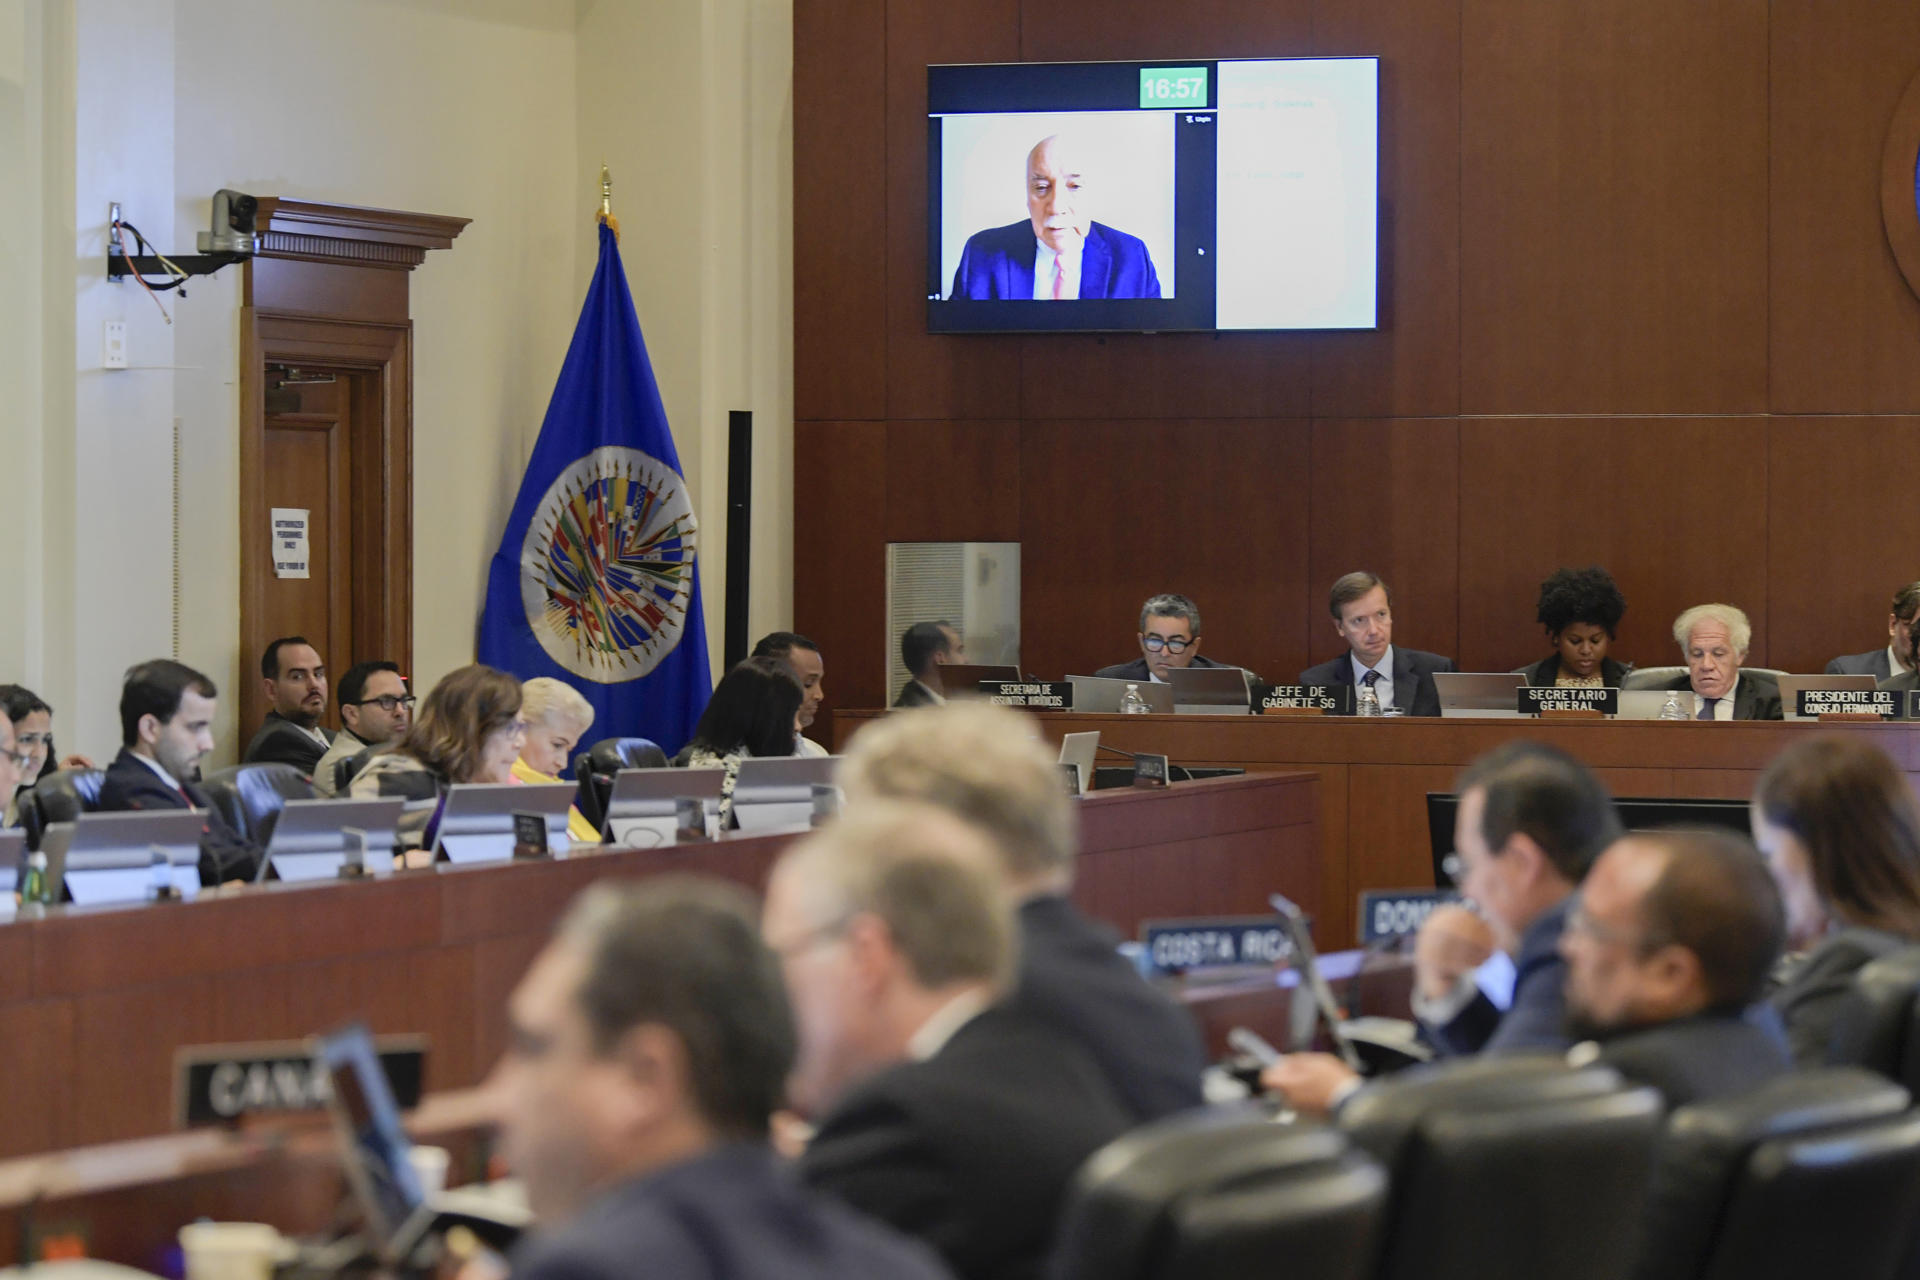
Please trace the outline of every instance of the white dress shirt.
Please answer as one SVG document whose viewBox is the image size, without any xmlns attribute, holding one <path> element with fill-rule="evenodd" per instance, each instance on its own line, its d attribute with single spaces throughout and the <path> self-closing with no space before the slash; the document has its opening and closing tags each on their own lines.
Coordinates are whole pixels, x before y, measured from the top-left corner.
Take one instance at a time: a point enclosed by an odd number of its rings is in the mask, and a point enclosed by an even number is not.
<svg viewBox="0 0 1920 1280">
<path fill-rule="evenodd" d="M 947 701 L 940 691 L 916 678 L 912 682 L 924 692 L 930 700 L 932 705 L 944 705 Z"/>
<path fill-rule="evenodd" d="M 1370 669 L 1377 671 L 1380 677 L 1373 686 L 1380 708 L 1384 711 L 1394 706 L 1393 697 L 1393 648 L 1390 644 L 1374 668 L 1367 667 L 1350 650 L 1349 655 L 1356 691 L 1363 685 L 1365 673 Z"/>
<path fill-rule="evenodd" d="M 796 734 L 793 755 L 798 758 L 820 758 L 828 756 L 830 752 L 824 747 L 801 735 Z"/>
<path fill-rule="evenodd" d="M 1893 645 L 1889 644 L 1886 651 L 1888 655 L 1890 667 L 1890 676 L 1897 676 L 1911 669 L 1898 653 Z"/>
<path fill-rule="evenodd" d="M 1713 708 L 1713 720 L 1717 722 L 1722 721 L 1730 721 L 1734 719 L 1734 705 L 1739 686 L 1739 676 L 1727 694 L 1720 698 Z M 1695 696 L 1694 715 L 1697 718 L 1704 700 L 1697 692 Z"/>
<path fill-rule="evenodd" d="M 154 757 L 137 752 L 130 752 L 135 758 L 139 760 L 159 776 L 167 785 L 171 789 L 184 794 L 184 790 L 179 781 L 172 776 Z"/>
<path fill-rule="evenodd" d="M 1053 286 L 1056 260 L 1061 264 L 1065 274 L 1061 300 L 1079 299 L 1083 252 L 1078 251 L 1060 255 L 1036 238 L 1036 252 L 1034 272 L 1034 300 L 1054 300 Z"/>
</svg>

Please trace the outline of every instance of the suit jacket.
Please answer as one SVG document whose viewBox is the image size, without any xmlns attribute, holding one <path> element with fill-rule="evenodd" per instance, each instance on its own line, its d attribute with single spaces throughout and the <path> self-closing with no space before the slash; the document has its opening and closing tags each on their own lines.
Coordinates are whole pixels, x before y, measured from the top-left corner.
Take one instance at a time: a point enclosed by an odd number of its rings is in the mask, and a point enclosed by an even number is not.
<svg viewBox="0 0 1920 1280">
<path fill-rule="evenodd" d="M 1554 653 L 1525 669 L 1528 684 L 1533 687 L 1549 687 L 1554 685 L 1560 670 L 1559 654 Z M 1630 669 L 1627 665 L 1618 662 L 1611 658 L 1603 658 L 1601 666 L 1602 683 L 1608 687 L 1619 688 Z"/>
<path fill-rule="evenodd" d="M 1433 717 L 1440 716 L 1439 698 L 1432 674 L 1456 671 L 1454 660 L 1427 652 L 1402 648 L 1396 645 L 1393 649 L 1394 706 L 1407 715 Z M 1317 665 L 1301 673 L 1300 683 L 1304 685 L 1355 685 L 1350 651 L 1330 662 Z"/>
<path fill-rule="evenodd" d="M 199 872 L 203 886 L 214 886 L 234 879 L 251 880 L 257 871 L 262 850 L 233 829 L 196 784 L 182 780 L 183 793 L 170 789 L 157 773 L 124 746 L 104 773 L 98 809 L 109 812 L 201 809 L 205 820 L 200 844 Z"/>
<path fill-rule="evenodd" d="M 343 729 L 334 734 L 329 747 L 316 764 L 311 773 L 311 778 L 317 797 L 334 798 L 341 789 L 336 785 L 338 765 L 368 749 L 368 745 L 349 730 Z"/>
<path fill-rule="evenodd" d="M 1866 928 L 1847 928 L 1837 931 L 1786 968 L 1783 983 L 1769 996 L 1784 1025 L 1786 1038 L 1795 1064 L 1802 1067 L 1826 1065 L 1829 1042 L 1856 973 L 1871 961 L 1912 944 L 1909 940 L 1888 932 Z"/>
<path fill-rule="evenodd" d="M 1881 679 L 1876 687 L 1882 690 L 1910 691 L 1920 687 L 1920 670 L 1909 670 L 1899 675 Z"/>
<path fill-rule="evenodd" d="M 1004 1007 L 989 1008 L 962 1026 L 933 1058 L 889 1067 L 851 1090 L 824 1116 L 798 1167 L 804 1181 L 843 1197 L 851 1206 L 934 1245 L 963 1280 L 1030 1280 L 1041 1275 L 1070 1179 L 1088 1155 L 1130 1127 L 1132 1119 L 1113 1096 L 1099 1070 L 1079 1046 L 1060 1032 Z"/>
<path fill-rule="evenodd" d="M 1824 674 L 1842 675 L 1847 674 L 1872 674 L 1877 680 L 1884 681 L 1892 676 L 1891 662 L 1887 645 L 1869 652 L 1836 657 L 1825 666 Z"/>
<path fill-rule="evenodd" d="M 1783 720 L 1783 709 L 1778 687 L 1773 677 L 1742 670 L 1736 687 L 1733 720 Z M 1659 688 L 1692 692 L 1690 675 L 1684 672 Z"/>
<path fill-rule="evenodd" d="M 1793 1069 L 1785 1040 L 1762 1020 L 1736 1011 L 1707 1013 L 1610 1037 L 1599 1043 L 1598 1060 L 1615 1068 L 1628 1080 L 1658 1088 L 1671 1108 L 1745 1092 Z"/>
<path fill-rule="evenodd" d="M 1147 982 L 1117 951 L 1119 939 L 1110 929 L 1085 917 L 1065 896 L 1045 895 L 1028 900 L 1018 910 L 1021 933 L 1019 983 L 1009 1007 L 1073 1038 L 1103 1073 L 1116 1096 L 1135 1122 L 1145 1122 L 1202 1104 L 1200 1078 L 1207 1061 L 1194 1018 Z"/>
<path fill-rule="evenodd" d="M 516 1280 L 624 1280 L 641 1275 L 693 1280 L 945 1280 L 950 1274 L 928 1249 L 803 1188 L 763 1143 L 742 1142 L 722 1146 L 607 1190 L 563 1226 L 527 1235 L 513 1251 L 511 1269 Z"/>
<path fill-rule="evenodd" d="M 1516 974 L 1512 1003 L 1503 1014 L 1483 992 L 1446 1024 L 1423 1024 L 1428 1038 L 1442 1054 L 1455 1055 L 1566 1049 L 1564 986 L 1567 967 L 1557 948 L 1573 899 L 1571 895 L 1536 919 L 1521 935 L 1514 959 Z"/>
<path fill-rule="evenodd" d="M 243 754 L 243 763 L 283 763 L 292 765 L 311 778 L 328 749 L 301 728 L 275 711 L 269 711 L 262 725 Z M 331 745 L 334 733 L 322 727 L 321 732 Z"/>
<path fill-rule="evenodd" d="M 909 679 L 903 686 L 898 696 L 892 704 L 894 709 L 936 705 L 935 700 L 918 679 Z"/>
<path fill-rule="evenodd" d="M 1093 673 L 1096 678 L 1124 680 L 1138 683 L 1151 682 L 1152 674 L 1144 655 L 1129 662 L 1101 668 Z M 1216 668 L 1234 665 L 1215 661 L 1197 653 L 1189 665 L 1194 668 Z"/>
<path fill-rule="evenodd" d="M 1038 246 L 1030 220 L 1023 219 L 1015 223 L 974 233 L 967 241 L 955 273 L 950 299 L 1034 300 L 1034 265 Z M 1095 221 L 1091 224 L 1083 246 L 1079 299 L 1106 299 L 1161 298 L 1161 286 L 1146 245 L 1140 239 Z"/>
</svg>

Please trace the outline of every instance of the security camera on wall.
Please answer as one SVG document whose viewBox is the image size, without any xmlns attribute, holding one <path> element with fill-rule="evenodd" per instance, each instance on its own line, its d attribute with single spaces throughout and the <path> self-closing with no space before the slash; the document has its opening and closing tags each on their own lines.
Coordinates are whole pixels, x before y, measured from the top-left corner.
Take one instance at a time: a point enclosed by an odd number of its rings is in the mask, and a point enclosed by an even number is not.
<svg viewBox="0 0 1920 1280">
<path fill-rule="evenodd" d="M 258 200 L 253 196 L 230 189 L 221 189 L 213 196 L 210 231 L 199 233 L 197 247 L 202 253 L 225 253 L 243 256 L 252 255 Z"/>
</svg>

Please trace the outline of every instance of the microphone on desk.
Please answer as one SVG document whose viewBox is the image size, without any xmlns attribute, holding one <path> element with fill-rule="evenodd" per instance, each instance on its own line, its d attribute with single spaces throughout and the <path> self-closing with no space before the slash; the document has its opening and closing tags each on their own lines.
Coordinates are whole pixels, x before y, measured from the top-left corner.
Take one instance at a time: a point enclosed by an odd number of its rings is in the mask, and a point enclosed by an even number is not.
<svg viewBox="0 0 1920 1280">
<path fill-rule="evenodd" d="M 1184 766 L 1180 766 L 1169 761 L 1168 766 L 1168 781 L 1192 781 L 1192 776 Z M 1125 758 L 1137 764 L 1139 755 L 1102 743 L 1097 743 L 1097 749 Z"/>
</svg>

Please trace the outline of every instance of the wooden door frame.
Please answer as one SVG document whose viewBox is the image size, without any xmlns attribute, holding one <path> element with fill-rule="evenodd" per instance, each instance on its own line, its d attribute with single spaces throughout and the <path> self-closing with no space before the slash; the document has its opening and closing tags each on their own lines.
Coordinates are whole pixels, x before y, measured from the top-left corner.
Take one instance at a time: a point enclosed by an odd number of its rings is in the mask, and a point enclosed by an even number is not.
<svg viewBox="0 0 1920 1280">
<path fill-rule="evenodd" d="M 270 572 L 269 511 L 264 464 L 266 446 L 265 371 L 268 363 L 326 367 L 370 375 L 377 392 L 377 415 L 350 414 L 349 430 L 377 432 L 378 475 L 366 475 L 359 469 L 356 450 L 349 448 L 355 509 L 376 504 L 371 519 L 355 522 L 352 557 L 347 568 L 359 592 L 350 610 L 373 609 L 372 652 L 322 656 L 336 676 L 355 660 L 381 656 L 412 672 L 412 442 L 411 323 L 332 319 L 247 306 L 241 308 L 240 448 L 241 598 L 240 604 L 243 726 L 253 724 L 254 674 L 265 643 L 265 575 Z M 370 573 L 377 573 L 378 591 L 369 599 Z M 353 630 L 358 645 L 366 633 L 357 625 Z"/>
</svg>

